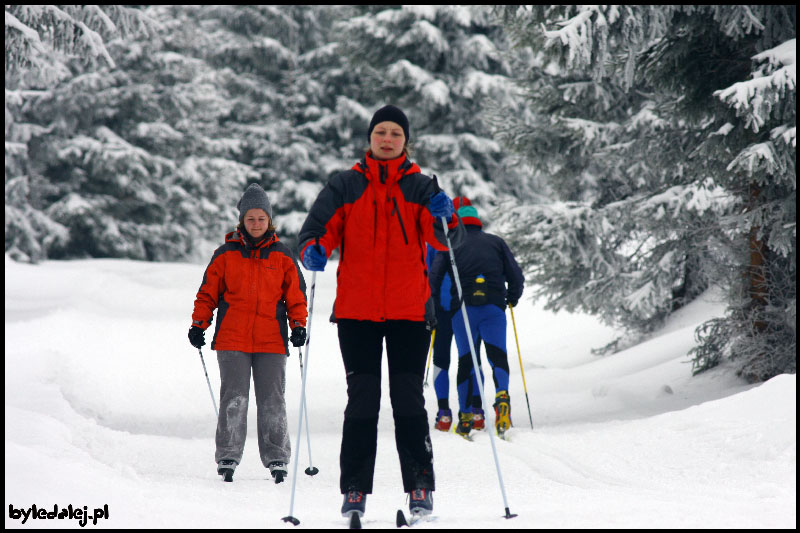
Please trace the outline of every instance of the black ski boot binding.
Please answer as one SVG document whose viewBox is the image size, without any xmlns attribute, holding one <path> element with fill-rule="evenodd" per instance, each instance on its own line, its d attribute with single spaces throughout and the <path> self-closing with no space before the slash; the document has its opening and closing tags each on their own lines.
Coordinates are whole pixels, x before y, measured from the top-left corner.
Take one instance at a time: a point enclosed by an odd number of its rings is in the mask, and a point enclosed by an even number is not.
<svg viewBox="0 0 800 533">
<path fill-rule="evenodd" d="M 269 469 L 272 476 L 276 484 L 283 482 L 286 477 L 287 477 L 288 473 L 285 463 L 276 461 L 269 464 Z"/>
<path fill-rule="evenodd" d="M 409 510 L 412 516 L 417 518 L 431 514 L 433 509 L 432 491 L 426 488 L 414 489 L 410 494 L 409 503 Z"/>
<path fill-rule="evenodd" d="M 218 475 L 222 476 L 224 482 L 232 482 L 233 478 L 234 471 L 237 465 L 236 461 L 230 460 L 223 460 L 218 463 L 218 467 L 217 471 Z"/>
</svg>

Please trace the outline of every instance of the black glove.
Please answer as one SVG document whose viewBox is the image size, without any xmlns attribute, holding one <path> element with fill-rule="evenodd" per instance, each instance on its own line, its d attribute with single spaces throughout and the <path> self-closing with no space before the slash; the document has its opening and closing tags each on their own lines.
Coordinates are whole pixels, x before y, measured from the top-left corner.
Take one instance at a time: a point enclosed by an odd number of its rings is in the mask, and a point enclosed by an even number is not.
<svg viewBox="0 0 800 533">
<path fill-rule="evenodd" d="M 506 302 L 507 306 L 516 308 L 518 303 L 518 300 L 516 300 L 508 299 L 507 297 Z"/>
<path fill-rule="evenodd" d="M 292 329 L 292 333 L 290 337 L 291 344 L 295 347 L 300 347 L 306 344 L 307 333 L 306 328 L 298 326 Z"/>
<path fill-rule="evenodd" d="M 201 346 L 205 345 L 204 334 L 204 330 L 197 326 L 192 325 L 188 333 L 188 337 L 191 344 L 193 346 L 196 348 L 200 348 Z"/>
</svg>

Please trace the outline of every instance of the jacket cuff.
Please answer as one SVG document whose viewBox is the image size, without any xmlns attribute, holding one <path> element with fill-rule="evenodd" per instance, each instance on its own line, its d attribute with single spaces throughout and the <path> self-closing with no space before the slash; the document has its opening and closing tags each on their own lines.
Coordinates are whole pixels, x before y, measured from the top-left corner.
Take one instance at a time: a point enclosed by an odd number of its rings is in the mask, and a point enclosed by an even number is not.
<svg viewBox="0 0 800 533">
<path fill-rule="evenodd" d="M 451 219 L 448 223 L 448 229 L 453 229 L 458 226 L 458 217 L 455 212 L 451 215 Z"/>
<path fill-rule="evenodd" d="M 302 262 L 304 258 L 305 251 L 311 246 L 318 244 L 316 238 L 308 241 L 302 246 L 300 253 L 300 261 Z M 326 258 L 329 257 L 328 248 L 320 241 L 319 244 L 325 251 Z"/>
</svg>

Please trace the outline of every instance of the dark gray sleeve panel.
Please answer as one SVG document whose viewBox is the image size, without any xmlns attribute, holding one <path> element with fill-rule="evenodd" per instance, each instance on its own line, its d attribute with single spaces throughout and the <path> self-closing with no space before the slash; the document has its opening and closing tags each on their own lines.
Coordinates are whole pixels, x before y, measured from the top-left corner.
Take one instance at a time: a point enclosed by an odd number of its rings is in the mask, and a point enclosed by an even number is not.
<svg viewBox="0 0 800 533">
<path fill-rule="evenodd" d="M 368 185 L 368 181 L 364 175 L 354 170 L 348 170 L 332 177 L 320 193 L 312 206 L 299 234 L 299 250 L 303 250 L 308 241 L 323 237 L 327 232 L 327 225 L 339 209 L 348 204 L 354 203 L 362 196 Z"/>
</svg>

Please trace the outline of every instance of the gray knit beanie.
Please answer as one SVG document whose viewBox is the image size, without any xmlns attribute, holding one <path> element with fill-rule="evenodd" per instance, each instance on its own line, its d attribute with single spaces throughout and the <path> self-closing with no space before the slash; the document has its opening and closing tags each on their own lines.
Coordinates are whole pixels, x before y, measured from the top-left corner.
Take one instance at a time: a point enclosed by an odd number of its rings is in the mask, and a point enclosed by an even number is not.
<svg viewBox="0 0 800 533">
<path fill-rule="evenodd" d="M 252 183 L 247 188 L 237 205 L 239 212 L 239 219 L 241 223 L 245 215 L 250 209 L 258 208 L 264 210 L 272 220 L 272 209 L 266 193 L 258 184 Z"/>
</svg>

